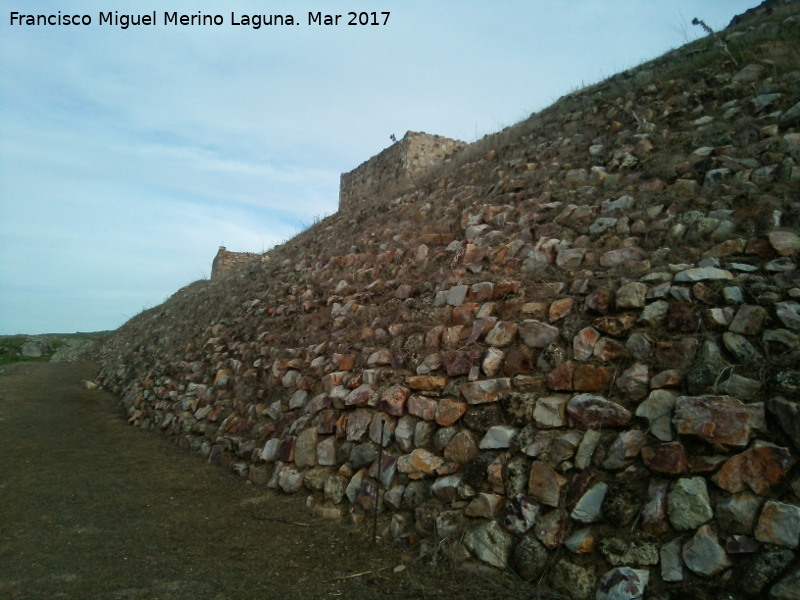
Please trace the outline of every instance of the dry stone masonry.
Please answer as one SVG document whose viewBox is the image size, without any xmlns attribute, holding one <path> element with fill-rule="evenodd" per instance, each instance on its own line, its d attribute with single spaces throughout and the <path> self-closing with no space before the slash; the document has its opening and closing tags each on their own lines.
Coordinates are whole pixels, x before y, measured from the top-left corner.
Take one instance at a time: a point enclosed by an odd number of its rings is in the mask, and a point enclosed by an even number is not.
<svg viewBox="0 0 800 600">
<path fill-rule="evenodd" d="M 408 131 L 403 138 L 352 171 L 342 174 L 340 182 L 339 209 L 343 211 L 352 210 L 387 202 L 417 187 L 419 179 L 432 168 L 438 166 L 447 161 L 457 152 L 467 145 L 463 142 L 437 135 Z"/>
<path fill-rule="evenodd" d="M 487 563 L 570 600 L 717 598 L 795 600 L 800 596 L 800 101 L 800 8 L 796 2 L 769 2 L 722 33 L 737 65 L 710 38 L 570 96 L 516 126 L 465 148 L 439 170 L 433 184 L 399 193 L 377 212 L 357 206 L 383 190 L 379 178 L 343 185 L 341 210 L 278 248 L 231 271 L 224 281 L 199 281 L 124 325 L 103 349 L 102 382 L 120 395 L 133 425 L 158 430 L 260 486 L 304 496 L 316 514 L 359 522 L 378 511 L 384 534 L 421 552 L 445 549 L 458 564 Z"/>
<path fill-rule="evenodd" d="M 261 255 L 255 253 L 235 252 L 228 251 L 225 246 L 220 246 L 217 254 L 212 263 L 211 279 L 216 280 L 225 276 L 246 263 L 255 260 L 259 260 Z"/>
</svg>

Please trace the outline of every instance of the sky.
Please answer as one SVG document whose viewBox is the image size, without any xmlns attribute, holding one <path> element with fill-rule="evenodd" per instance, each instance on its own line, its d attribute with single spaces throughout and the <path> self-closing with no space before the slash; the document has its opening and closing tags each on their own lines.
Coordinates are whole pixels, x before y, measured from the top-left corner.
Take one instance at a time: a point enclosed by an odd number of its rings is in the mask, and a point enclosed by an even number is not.
<svg viewBox="0 0 800 600">
<path fill-rule="evenodd" d="M 472 142 L 544 109 L 562 96 L 630 68 L 703 35 L 690 21 L 698 16 L 717 31 L 760 0 L 327 0 L 126 0 L 0 0 L 0 335 L 113 330 L 143 310 L 158 305 L 184 285 L 210 277 L 211 264 L 220 244 L 232 251 L 263 252 L 337 210 L 339 178 L 413 129 Z M 11 13 L 89 17 L 90 25 L 26 25 Z M 155 10 L 155 24 L 126 28 L 101 22 L 100 13 L 150 15 Z M 293 15 L 299 26 L 243 26 L 243 15 Z M 176 25 L 165 22 L 164 13 L 213 17 L 220 14 L 221 25 Z M 350 26 L 348 13 L 374 12 L 380 25 Z M 308 24 L 308 13 L 341 14 L 338 25 Z"/>
</svg>

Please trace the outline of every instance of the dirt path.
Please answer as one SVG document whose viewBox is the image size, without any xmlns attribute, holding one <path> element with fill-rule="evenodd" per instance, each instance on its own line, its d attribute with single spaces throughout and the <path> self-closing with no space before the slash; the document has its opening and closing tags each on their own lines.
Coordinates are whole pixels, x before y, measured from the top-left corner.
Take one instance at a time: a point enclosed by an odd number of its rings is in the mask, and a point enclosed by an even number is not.
<svg viewBox="0 0 800 600">
<path fill-rule="evenodd" d="M 202 600 L 344 598 L 456 598 L 491 593 L 495 597 L 521 596 L 495 581 L 479 580 L 417 564 L 395 573 L 403 558 L 399 549 L 387 544 L 372 544 L 370 527 L 355 527 L 344 522 L 316 519 L 303 507 L 301 495 L 290 497 L 252 486 L 158 436 L 128 426 L 114 397 L 102 391 L 87 392 L 79 381 L 94 378 L 93 365 L 68 363 L 27 363 L 3 367 L 0 377 L 0 597 L 14 599 Z M 368 575 L 337 579 L 368 571 Z"/>
</svg>

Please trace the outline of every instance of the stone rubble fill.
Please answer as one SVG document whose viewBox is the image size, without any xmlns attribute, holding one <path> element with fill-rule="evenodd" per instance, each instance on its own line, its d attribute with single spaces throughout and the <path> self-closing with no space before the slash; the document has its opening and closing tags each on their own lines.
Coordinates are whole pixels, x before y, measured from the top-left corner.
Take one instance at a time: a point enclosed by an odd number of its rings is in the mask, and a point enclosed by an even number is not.
<svg viewBox="0 0 800 600">
<path fill-rule="evenodd" d="M 159 432 L 258 486 L 307 497 L 316 514 L 361 523 L 377 511 L 381 535 L 414 550 L 447 549 L 456 564 L 482 562 L 575 600 L 714 598 L 786 600 L 800 598 L 800 231 L 799 2 L 766 2 L 720 33 L 736 62 L 711 37 L 570 95 L 515 126 L 460 149 L 437 168 L 415 172 L 413 185 L 370 187 L 369 194 L 348 193 L 344 207 L 284 244 L 188 286 L 123 325 L 99 350 L 102 384 L 119 395 L 132 425 Z M 384 159 L 363 165 L 354 180 L 369 181 L 370 165 L 392 166 Z"/>
</svg>

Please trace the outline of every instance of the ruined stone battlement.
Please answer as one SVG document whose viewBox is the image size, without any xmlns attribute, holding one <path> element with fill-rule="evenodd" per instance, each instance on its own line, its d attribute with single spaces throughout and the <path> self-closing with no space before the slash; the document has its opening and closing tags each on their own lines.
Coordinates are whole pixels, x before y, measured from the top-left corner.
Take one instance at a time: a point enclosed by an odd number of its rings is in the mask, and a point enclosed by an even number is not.
<svg viewBox="0 0 800 600">
<path fill-rule="evenodd" d="M 403 138 L 351 171 L 341 175 L 339 201 L 339 211 L 347 210 L 373 201 L 376 196 L 391 197 L 401 194 L 415 187 L 415 178 L 425 170 L 443 163 L 451 156 L 466 146 L 465 142 L 427 133 L 408 131 Z"/>
<path fill-rule="evenodd" d="M 211 279 L 215 280 L 226 274 L 238 265 L 258 258 L 260 255 L 256 253 L 238 252 L 231 252 L 227 250 L 225 246 L 220 246 L 217 254 L 212 263 Z"/>
</svg>

